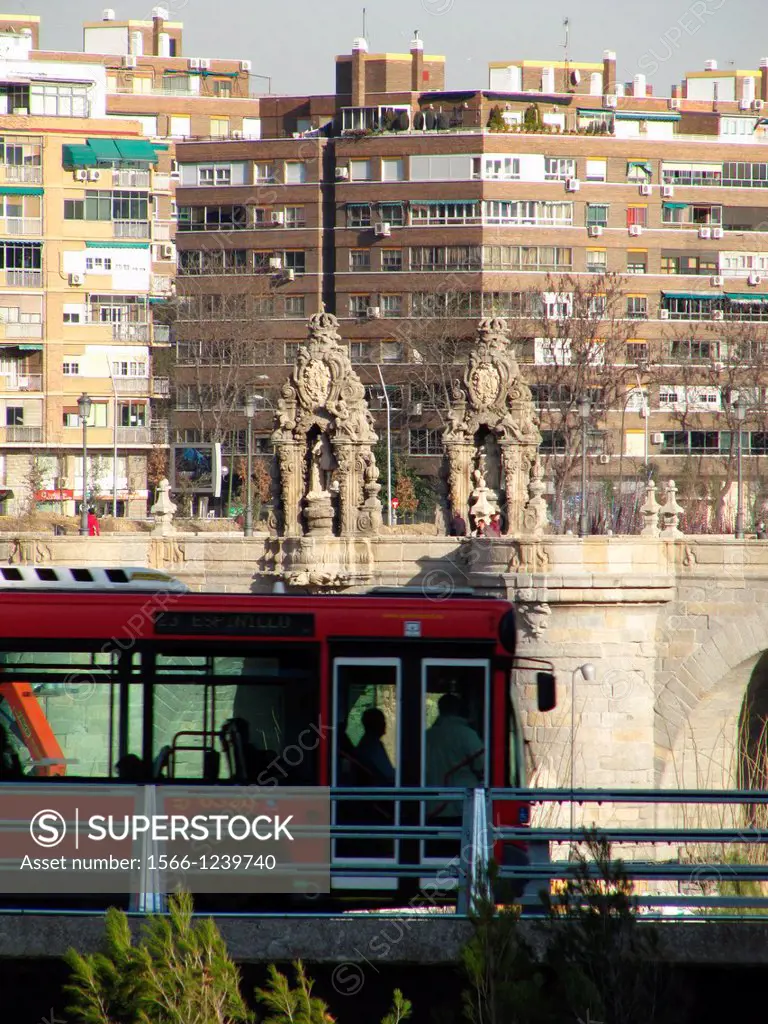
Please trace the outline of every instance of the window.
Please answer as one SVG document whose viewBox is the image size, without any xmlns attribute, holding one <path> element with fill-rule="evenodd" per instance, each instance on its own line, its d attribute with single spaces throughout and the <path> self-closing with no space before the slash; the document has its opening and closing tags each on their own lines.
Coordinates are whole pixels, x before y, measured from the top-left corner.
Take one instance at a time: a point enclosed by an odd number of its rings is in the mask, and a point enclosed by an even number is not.
<svg viewBox="0 0 768 1024">
<path fill-rule="evenodd" d="M 645 161 L 630 161 L 627 165 L 627 170 L 626 174 L 628 182 L 640 184 L 646 184 L 651 182 L 652 176 L 652 168 L 650 163 Z"/>
<path fill-rule="evenodd" d="M 768 188 L 768 163 L 724 162 L 722 176 L 722 184 L 729 187 L 748 188 Z"/>
<path fill-rule="evenodd" d="M 105 257 L 89 257 L 87 256 L 85 260 L 85 265 L 86 271 L 98 273 L 104 273 L 111 272 L 112 268 L 112 262 L 111 258 Z"/>
<path fill-rule="evenodd" d="M 197 184 L 200 186 L 229 186 L 232 182 L 232 175 L 231 166 L 227 165 L 199 165 L 197 169 L 198 171 L 198 177 Z"/>
<path fill-rule="evenodd" d="M 284 179 L 286 184 L 298 184 L 306 182 L 306 164 L 301 161 L 287 161 L 285 164 L 285 177 Z"/>
<path fill-rule="evenodd" d="M 647 250 L 627 250 L 627 274 L 645 274 L 647 271 L 647 261 L 648 255 Z"/>
<path fill-rule="evenodd" d="M 254 182 L 258 184 L 265 183 L 273 183 L 276 181 L 275 166 L 272 162 L 255 162 L 253 166 L 254 168 Z"/>
<path fill-rule="evenodd" d="M 227 98 L 231 97 L 232 91 L 232 85 L 231 81 L 224 79 L 221 79 L 213 81 L 213 91 L 215 96 L 223 98 Z"/>
<path fill-rule="evenodd" d="M 607 250 L 603 249 L 587 249 L 586 254 L 586 268 L 587 272 L 596 273 L 604 273 L 607 268 Z"/>
<path fill-rule="evenodd" d="M 354 249 L 350 251 L 350 269 L 357 271 L 368 271 L 371 267 L 371 253 L 369 249 Z"/>
<path fill-rule="evenodd" d="M 632 319 L 647 319 L 648 315 L 647 296 L 629 296 L 627 299 L 627 318 Z"/>
<path fill-rule="evenodd" d="M 131 360 L 112 361 L 112 377 L 120 377 L 143 378 L 147 376 L 147 364 L 145 361 Z"/>
<path fill-rule="evenodd" d="M 382 221 L 388 223 L 393 227 L 401 227 L 405 225 L 405 211 L 402 203 L 378 203 L 378 209 L 379 215 Z"/>
<path fill-rule="evenodd" d="M 372 163 L 370 159 L 351 159 L 349 163 L 350 181 L 367 181 L 372 179 Z"/>
<path fill-rule="evenodd" d="M 403 264 L 403 257 L 402 250 L 398 249 L 381 249 L 381 269 L 384 271 L 398 271 L 402 270 Z"/>
<path fill-rule="evenodd" d="M 305 210 L 304 206 L 286 206 L 284 213 L 284 226 L 287 228 L 301 228 L 305 226 Z"/>
<path fill-rule="evenodd" d="M 370 294 L 358 294 L 349 296 L 349 307 L 351 316 L 360 317 L 366 316 L 368 308 L 372 306 L 371 298 Z"/>
<path fill-rule="evenodd" d="M 352 228 L 367 228 L 371 226 L 371 209 L 370 204 L 348 204 L 346 209 L 347 215 L 347 227 Z"/>
<path fill-rule="evenodd" d="M 395 157 L 383 157 L 381 163 L 381 173 L 382 181 L 401 181 L 405 179 L 404 162 L 403 158 Z"/>
<path fill-rule="evenodd" d="M 402 316 L 403 299 L 402 295 L 397 294 L 381 295 L 381 314 L 385 317 L 398 317 Z"/>
<path fill-rule="evenodd" d="M 586 226 L 597 226 L 608 227 L 609 204 L 587 204 L 586 211 Z"/>
<path fill-rule="evenodd" d="M 606 159 L 587 159 L 586 164 L 586 181 L 602 182 L 606 182 L 606 169 L 607 163 Z"/>
<path fill-rule="evenodd" d="M 640 364 L 648 361 L 649 355 L 648 342 L 628 342 L 626 352 L 626 361 L 630 364 Z"/>
<path fill-rule="evenodd" d="M 429 429 L 419 428 L 409 430 L 409 454 L 415 456 L 438 456 L 443 454 L 443 446 L 442 431 L 438 429 Z"/>
<path fill-rule="evenodd" d="M 429 156 L 415 155 L 410 158 L 410 181 L 429 181 L 442 180 L 469 181 L 472 176 L 473 157 L 466 155 L 437 155 Z"/>
<path fill-rule="evenodd" d="M 637 205 L 635 206 L 628 206 L 627 211 L 627 227 L 636 226 L 647 227 L 647 206 L 643 205 Z"/>
<path fill-rule="evenodd" d="M 722 165 L 717 164 L 675 163 L 664 162 L 661 169 L 662 181 L 667 184 L 686 186 L 718 186 L 722 184 Z"/>
<path fill-rule="evenodd" d="M 63 324 L 78 324 L 82 322 L 82 315 L 81 311 L 63 311 Z"/>
<path fill-rule="evenodd" d="M 286 342 L 284 345 L 284 362 L 287 364 L 295 363 L 301 344 L 300 342 Z"/>
<path fill-rule="evenodd" d="M 124 427 L 142 427 L 146 426 L 147 420 L 147 406 L 145 402 L 120 402 L 117 408 L 117 426 Z"/>
<path fill-rule="evenodd" d="M 210 135 L 214 137 L 226 137 L 229 135 L 230 127 L 230 123 L 229 118 L 223 118 L 219 117 L 210 119 Z"/>
<path fill-rule="evenodd" d="M 456 224 L 479 223 L 480 219 L 480 205 L 478 201 L 420 201 L 414 200 L 411 204 L 411 225 L 430 224 Z"/>
<path fill-rule="evenodd" d="M 604 319 L 606 311 L 606 299 L 605 295 L 595 295 L 589 297 L 588 306 L 588 316 L 592 319 Z"/>
<path fill-rule="evenodd" d="M 186 94 L 190 92 L 190 76 L 179 73 L 164 74 L 162 80 L 162 90 L 167 93 Z"/>
<path fill-rule="evenodd" d="M 350 344 L 350 357 L 351 361 L 361 363 L 371 363 L 371 347 L 369 342 L 361 341 L 352 341 Z"/>
<path fill-rule="evenodd" d="M 545 157 L 544 161 L 545 167 L 545 180 L 564 180 L 575 177 L 575 160 L 571 159 Z"/>
<path fill-rule="evenodd" d="M 518 201 L 495 201 L 485 201 L 483 205 L 485 223 L 492 224 L 530 225 L 539 226 L 570 226 L 573 222 L 573 202 Z"/>
<path fill-rule="evenodd" d="M 305 295 L 299 295 L 297 296 L 288 296 L 285 300 L 285 313 L 286 317 L 303 317 L 305 314 Z"/>
<path fill-rule="evenodd" d="M 16 107 L 28 107 L 31 115 L 74 117 L 84 118 L 89 116 L 90 110 L 88 95 L 91 85 L 43 84 L 32 83 L 27 92 L 29 101 L 15 102 L 12 92 L 9 96 L 9 113 Z"/>
<path fill-rule="evenodd" d="M 6 406 L 6 426 L 23 426 L 24 420 L 24 411 L 23 407 L 13 406 Z"/>
<path fill-rule="evenodd" d="M 306 253 L 302 250 L 288 250 L 283 253 L 283 268 L 287 270 L 291 269 L 297 274 L 304 274 L 306 267 Z"/>
<path fill-rule="evenodd" d="M 404 358 L 404 347 L 403 343 L 395 341 L 383 341 L 381 344 L 381 360 L 385 363 L 393 363 L 402 362 Z"/>
<path fill-rule="evenodd" d="M 661 260 L 661 270 L 662 274 L 680 274 L 680 258 L 677 256 L 672 256 L 662 255 Z"/>
<path fill-rule="evenodd" d="M 422 246 L 410 248 L 410 269 L 420 271 L 475 270 L 481 269 L 481 250 L 479 246 Z"/>
<path fill-rule="evenodd" d="M 520 159 L 516 157 L 500 156 L 473 157 L 473 168 L 472 177 L 476 179 L 491 180 L 520 180 Z"/>
<path fill-rule="evenodd" d="M 717 357 L 719 346 L 717 342 L 693 339 L 691 340 L 672 340 L 669 344 L 669 351 L 670 359 L 677 362 L 707 363 L 712 359 Z"/>
<path fill-rule="evenodd" d="M 78 362 L 66 361 L 63 364 L 63 374 L 72 376 L 79 375 L 80 371 L 80 365 Z"/>
<path fill-rule="evenodd" d="M 483 268 L 489 270 L 517 270 L 526 271 L 571 270 L 573 263 L 573 250 L 567 247 L 545 246 L 494 246 L 483 246 Z"/>
</svg>

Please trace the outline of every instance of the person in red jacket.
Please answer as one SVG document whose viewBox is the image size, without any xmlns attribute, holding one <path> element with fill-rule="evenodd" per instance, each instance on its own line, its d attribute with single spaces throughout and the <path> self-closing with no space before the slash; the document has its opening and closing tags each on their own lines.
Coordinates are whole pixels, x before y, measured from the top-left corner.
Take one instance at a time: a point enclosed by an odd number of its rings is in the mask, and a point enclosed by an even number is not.
<svg viewBox="0 0 768 1024">
<path fill-rule="evenodd" d="M 100 536 L 100 528 L 98 520 L 93 507 L 89 507 L 87 520 L 88 526 L 88 536 Z"/>
</svg>

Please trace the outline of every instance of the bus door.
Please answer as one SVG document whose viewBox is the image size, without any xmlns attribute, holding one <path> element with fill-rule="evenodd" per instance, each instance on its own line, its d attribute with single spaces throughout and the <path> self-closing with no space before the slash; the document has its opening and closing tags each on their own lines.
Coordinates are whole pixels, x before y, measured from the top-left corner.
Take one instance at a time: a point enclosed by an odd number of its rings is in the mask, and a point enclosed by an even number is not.
<svg viewBox="0 0 768 1024">
<path fill-rule="evenodd" d="M 483 787 L 489 784 L 491 763 L 490 696 L 491 665 L 489 659 L 424 658 L 421 665 L 421 787 L 443 786 L 467 788 Z M 463 799 L 427 800 L 421 803 L 421 824 L 425 826 L 460 827 L 462 823 Z M 459 839 L 434 838 L 421 841 L 421 864 L 426 865 L 444 865 L 461 853 Z"/>
<path fill-rule="evenodd" d="M 389 788 L 401 786 L 401 699 L 402 671 L 401 658 L 337 657 L 333 659 L 333 721 L 335 725 L 335 742 L 333 746 L 331 781 L 332 787 Z M 397 826 L 400 821 L 400 808 L 396 802 L 378 797 L 366 800 L 336 800 L 332 810 L 334 824 L 354 827 L 362 834 L 378 826 Z M 373 836 L 334 839 L 332 854 L 334 865 L 364 866 L 376 862 L 394 863 L 398 859 L 399 839 Z M 332 886 L 337 889 L 392 889 L 397 887 L 397 878 L 351 875 L 334 877 Z"/>
</svg>

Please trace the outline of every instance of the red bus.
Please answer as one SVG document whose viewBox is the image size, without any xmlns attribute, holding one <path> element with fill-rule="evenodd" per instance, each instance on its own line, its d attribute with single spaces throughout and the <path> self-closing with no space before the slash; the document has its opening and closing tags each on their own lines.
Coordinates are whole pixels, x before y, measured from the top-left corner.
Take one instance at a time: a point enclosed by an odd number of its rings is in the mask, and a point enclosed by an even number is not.
<svg viewBox="0 0 768 1024">
<path fill-rule="evenodd" d="M 198 782 L 293 786 L 525 786 L 524 742 L 511 674 L 516 643 L 515 610 L 507 601 L 459 594 L 441 601 L 404 588 L 350 596 L 191 593 L 164 574 L 142 569 L 0 568 L 0 721 L 24 780 L 64 775 L 72 781 Z M 430 841 L 337 839 L 334 851 L 334 888 L 340 891 L 397 887 L 397 880 L 346 878 L 340 868 L 374 858 L 435 866 L 449 851 Z M 396 825 L 455 824 L 461 807 L 449 802 L 434 806 L 427 801 L 377 806 L 341 800 L 333 807 L 336 822 L 370 822 L 374 812 Z M 464 740 L 473 733 L 478 743 L 470 764 L 452 764 L 450 751 L 434 755 L 435 721 L 448 713 L 461 718 Z M 493 808 L 498 824 L 526 824 L 530 808 L 507 801 Z M 554 676 L 540 674 L 539 708 L 554 707 Z M 499 853 L 503 861 L 524 859 L 524 849 L 509 844 Z M 369 757 L 372 730 L 386 756 L 376 763 Z M 0 779 L 14 778 L 7 758 L 0 760 Z"/>
</svg>

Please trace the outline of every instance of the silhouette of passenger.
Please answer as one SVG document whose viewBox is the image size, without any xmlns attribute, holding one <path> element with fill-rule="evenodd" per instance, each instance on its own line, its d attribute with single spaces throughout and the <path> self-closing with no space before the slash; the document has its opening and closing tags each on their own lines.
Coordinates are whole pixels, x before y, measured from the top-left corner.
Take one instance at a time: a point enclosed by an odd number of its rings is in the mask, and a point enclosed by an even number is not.
<svg viewBox="0 0 768 1024">
<path fill-rule="evenodd" d="M 438 718 L 426 733 L 426 785 L 433 787 L 448 786 L 453 787 L 474 788 L 482 784 L 484 773 L 483 761 L 484 749 L 483 741 L 466 719 L 461 698 L 453 693 L 446 693 L 438 700 Z M 446 802 L 429 807 L 429 817 L 452 818 L 461 819 L 461 802 Z"/>
<path fill-rule="evenodd" d="M 5 781 L 10 781 L 23 778 L 24 774 L 22 769 L 20 760 L 12 746 L 5 728 L 1 723 L 0 726 L 0 780 Z"/>
<path fill-rule="evenodd" d="M 362 724 L 365 732 L 354 751 L 356 758 L 369 778 L 360 778 L 360 784 L 376 787 L 390 787 L 395 785 L 395 772 L 382 742 L 382 738 L 386 732 L 386 719 L 380 708 L 369 708 L 362 714 Z"/>
<path fill-rule="evenodd" d="M 134 754 L 127 754 L 118 760 L 115 766 L 119 780 L 134 783 L 139 783 L 145 781 L 145 771 L 144 764 L 141 758 Z"/>
</svg>

